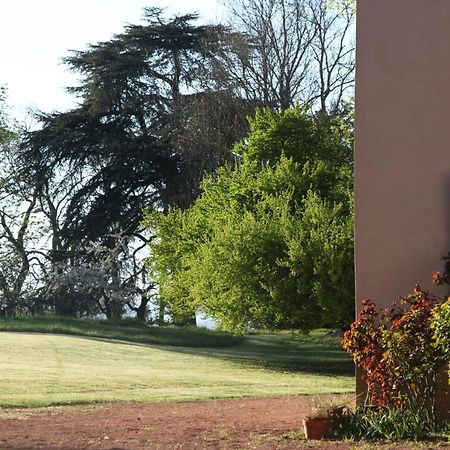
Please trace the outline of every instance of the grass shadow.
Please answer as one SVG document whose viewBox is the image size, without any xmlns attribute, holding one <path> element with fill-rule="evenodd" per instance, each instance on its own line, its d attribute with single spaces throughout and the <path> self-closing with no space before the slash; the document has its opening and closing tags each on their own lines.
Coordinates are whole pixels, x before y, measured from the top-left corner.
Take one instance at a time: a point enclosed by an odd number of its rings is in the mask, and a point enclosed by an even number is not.
<svg viewBox="0 0 450 450">
<path fill-rule="evenodd" d="M 150 327 L 134 320 L 114 321 L 102 321 L 90 319 L 78 319 L 47 316 L 34 318 L 0 319 L 0 331 L 61 334 L 100 340 L 113 344 L 115 343 L 153 347 L 184 354 L 197 355 L 225 360 L 250 367 L 279 372 L 299 372 L 335 376 L 354 376 L 354 365 L 351 359 L 340 347 L 340 337 L 326 330 L 315 330 L 308 334 L 294 334 L 287 332 L 256 332 L 241 336 L 209 330 L 196 328 Z"/>
<path fill-rule="evenodd" d="M 276 334 L 264 335 L 247 335 L 242 342 L 229 348 L 189 348 L 163 347 L 168 350 L 185 354 L 199 355 L 222 359 L 253 367 L 279 372 L 299 372 L 332 376 L 354 376 L 354 364 L 350 357 L 340 347 L 338 339 L 327 339 L 325 331 L 318 331 L 313 338 L 306 336 L 300 338 L 296 337 L 281 337 Z M 318 343 L 317 333 L 323 333 L 324 340 Z"/>
</svg>

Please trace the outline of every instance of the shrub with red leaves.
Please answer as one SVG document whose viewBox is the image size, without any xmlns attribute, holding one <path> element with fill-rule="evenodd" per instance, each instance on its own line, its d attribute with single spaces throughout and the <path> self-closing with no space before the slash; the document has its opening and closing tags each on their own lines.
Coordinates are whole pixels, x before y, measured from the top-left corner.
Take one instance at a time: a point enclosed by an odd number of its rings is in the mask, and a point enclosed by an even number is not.
<svg viewBox="0 0 450 450">
<path fill-rule="evenodd" d="M 343 348 L 352 355 L 355 363 L 363 372 L 363 379 L 367 383 L 368 403 L 378 407 L 389 405 L 400 408 L 406 403 L 418 408 L 426 408 L 434 417 L 435 387 L 436 374 L 446 364 L 444 351 L 436 345 L 431 326 L 435 307 L 444 300 L 422 289 L 417 285 L 412 293 L 387 309 L 377 309 L 374 303 L 369 300 L 364 300 L 362 308 L 357 319 L 345 334 L 342 344 Z M 436 272 L 432 277 L 436 284 L 448 281 L 447 271 L 443 276 Z"/>
</svg>

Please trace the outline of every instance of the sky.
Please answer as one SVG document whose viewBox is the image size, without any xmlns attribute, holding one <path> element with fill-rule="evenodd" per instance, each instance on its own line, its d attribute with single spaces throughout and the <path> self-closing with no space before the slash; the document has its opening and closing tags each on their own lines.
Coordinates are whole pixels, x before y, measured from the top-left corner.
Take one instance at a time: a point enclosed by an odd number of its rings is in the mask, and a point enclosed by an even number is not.
<svg viewBox="0 0 450 450">
<path fill-rule="evenodd" d="M 2 0 L 0 12 L 0 85 L 6 85 L 8 90 L 7 102 L 11 115 L 19 120 L 26 120 L 29 109 L 48 112 L 65 110 L 75 105 L 73 96 L 65 92 L 64 87 L 76 84 L 77 76 L 67 70 L 60 59 L 69 55 L 71 50 L 84 50 L 88 44 L 108 40 L 115 34 L 123 31 L 123 26 L 128 23 L 139 23 L 144 7 L 155 6 L 167 8 L 167 13 L 182 14 L 196 11 L 200 13 L 202 22 L 218 22 L 224 19 L 224 10 L 218 0 Z"/>
</svg>

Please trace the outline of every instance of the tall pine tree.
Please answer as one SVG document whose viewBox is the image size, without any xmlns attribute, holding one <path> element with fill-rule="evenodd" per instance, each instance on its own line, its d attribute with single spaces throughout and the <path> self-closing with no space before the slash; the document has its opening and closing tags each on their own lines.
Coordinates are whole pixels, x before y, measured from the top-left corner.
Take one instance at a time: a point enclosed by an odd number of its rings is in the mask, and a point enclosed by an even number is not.
<svg viewBox="0 0 450 450">
<path fill-rule="evenodd" d="M 34 177 L 50 180 L 57 185 L 77 177 L 60 231 L 63 240 L 73 243 L 100 239 L 104 236 L 118 232 L 132 233 L 138 229 L 143 208 L 155 205 L 188 204 L 195 193 L 202 173 L 193 177 L 191 182 L 186 181 L 188 171 L 196 170 L 194 158 L 182 150 L 188 146 L 184 141 L 189 133 L 181 131 L 191 125 L 188 115 L 199 100 L 198 93 L 222 98 L 221 104 L 228 102 L 230 114 L 243 119 L 246 112 L 240 105 L 234 106 L 232 97 L 225 92 L 217 93 L 211 79 L 212 65 L 222 52 L 221 37 L 228 31 L 222 26 L 195 25 L 197 15 L 193 14 L 165 18 L 161 9 L 149 8 L 145 10 L 144 25 L 128 25 L 124 32 L 108 41 L 89 46 L 88 50 L 75 52 L 65 60 L 72 70 L 81 75 L 81 85 L 69 89 L 79 98 L 79 106 L 67 112 L 38 115 L 43 128 L 28 133 L 21 149 L 25 170 Z M 216 162 L 201 169 L 212 170 L 227 159 L 226 151 Z M 239 131 L 232 131 L 226 145 L 240 137 Z M 202 131 L 201 123 L 196 129 L 197 136 Z M 208 159 L 208 155 L 202 155 L 202 159 Z M 233 119 L 238 124 L 244 121 Z"/>
</svg>

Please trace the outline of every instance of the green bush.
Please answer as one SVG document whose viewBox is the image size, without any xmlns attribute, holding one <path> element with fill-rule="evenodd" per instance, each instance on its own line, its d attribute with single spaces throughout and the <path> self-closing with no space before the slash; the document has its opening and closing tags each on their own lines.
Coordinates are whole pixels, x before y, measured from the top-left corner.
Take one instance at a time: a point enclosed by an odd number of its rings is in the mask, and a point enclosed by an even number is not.
<svg viewBox="0 0 450 450">
<path fill-rule="evenodd" d="M 436 346 L 443 352 L 449 365 L 449 378 L 450 376 L 450 296 L 445 299 L 447 300 L 436 306 L 434 313 L 434 318 L 431 325 L 434 332 L 434 337 L 436 342 Z M 437 285 L 450 285 L 450 254 L 443 258 L 445 265 L 445 270 L 442 275 L 439 271 L 433 274 L 433 283 Z"/>
<path fill-rule="evenodd" d="M 446 360 L 449 361 L 449 384 L 450 382 L 450 298 L 444 303 L 437 306 L 435 310 L 435 316 L 432 325 L 436 342 L 436 344 L 446 356 Z"/>
<path fill-rule="evenodd" d="M 234 167 L 221 167 L 214 176 L 205 177 L 202 184 L 202 193 L 193 205 L 185 211 L 174 209 L 166 213 L 153 212 L 147 215 L 144 223 L 156 237 L 150 244 L 151 254 L 148 263 L 149 271 L 158 285 L 162 301 L 169 305 L 174 315 L 192 314 L 199 310 L 215 318 L 222 329 L 237 331 L 252 327 L 308 329 L 325 325 L 337 327 L 348 327 L 354 315 L 353 230 L 353 208 L 351 151 L 339 120 L 325 115 L 318 118 L 310 117 L 298 107 L 282 112 L 261 110 L 251 122 L 251 132 L 247 141 L 235 147 L 240 159 Z"/>
</svg>

